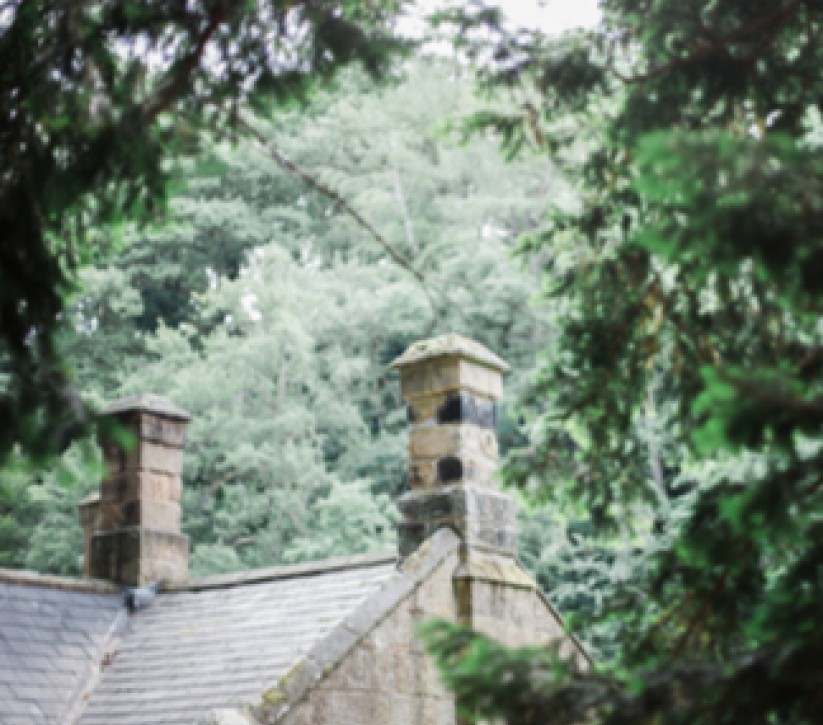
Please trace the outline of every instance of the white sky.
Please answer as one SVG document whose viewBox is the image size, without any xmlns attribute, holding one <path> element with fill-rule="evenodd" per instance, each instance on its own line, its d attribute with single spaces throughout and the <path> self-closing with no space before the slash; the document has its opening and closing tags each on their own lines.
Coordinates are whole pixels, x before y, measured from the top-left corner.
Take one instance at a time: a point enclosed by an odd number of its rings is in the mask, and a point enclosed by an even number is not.
<svg viewBox="0 0 823 725">
<path fill-rule="evenodd" d="M 514 25 L 525 27 L 538 27 L 548 34 L 558 34 L 570 29 L 578 27 L 591 27 L 597 24 L 600 18 L 600 12 L 598 6 L 598 0 L 496 0 L 495 4 L 501 7 L 511 19 Z"/>
<path fill-rule="evenodd" d="M 510 19 L 512 25 L 518 27 L 539 28 L 548 35 L 556 35 L 573 28 L 582 27 L 592 27 L 598 23 L 600 16 L 597 0 L 487 0 L 487 3 L 499 6 Z M 416 0 L 405 20 L 401 22 L 401 30 L 413 36 L 418 36 L 424 26 L 422 17 L 434 11 L 438 7 L 448 4 L 447 0 Z"/>
</svg>

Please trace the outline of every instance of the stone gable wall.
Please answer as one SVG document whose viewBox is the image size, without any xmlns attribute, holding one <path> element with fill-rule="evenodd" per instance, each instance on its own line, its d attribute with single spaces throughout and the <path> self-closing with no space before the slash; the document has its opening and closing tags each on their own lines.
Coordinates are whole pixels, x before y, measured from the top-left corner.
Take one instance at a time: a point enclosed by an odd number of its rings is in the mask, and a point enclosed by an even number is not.
<svg viewBox="0 0 823 725">
<path fill-rule="evenodd" d="M 461 574 L 466 568 L 461 551 L 454 551 L 431 574 L 307 693 L 307 697 L 276 721 L 285 725 L 458 725 L 453 697 L 442 685 L 435 664 L 425 651 L 416 634 L 419 625 L 435 617 L 471 624 L 476 629 L 512 647 L 546 644 L 564 636 L 560 622 L 541 594 L 529 584 L 527 575 L 512 561 L 509 576 L 497 574 L 497 580 L 480 579 L 475 571 L 470 578 Z M 567 651 L 571 654 L 577 647 L 567 639 Z"/>
<path fill-rule="evenodd" d="M 458 564 L 458 553 L 454 552 L 444 559 L 431 575 L 353 648 L 331 672 L 314 686 L 306 697 L 277 722 L 289 725 L 451 725 L 456 722 L 453 699 L 440 682 L 436 666 L 427 655 L 415 633 L 416 626 L 434 617 L 455 619 L 455 602 L 452 591 L 452 574 Z"/>
</svg>

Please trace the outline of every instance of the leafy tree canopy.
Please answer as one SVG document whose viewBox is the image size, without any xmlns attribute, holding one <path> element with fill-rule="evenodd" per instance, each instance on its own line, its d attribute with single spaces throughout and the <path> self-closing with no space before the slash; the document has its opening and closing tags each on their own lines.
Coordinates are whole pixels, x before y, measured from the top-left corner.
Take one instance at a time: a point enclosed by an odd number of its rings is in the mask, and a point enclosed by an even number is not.
<svg viewBox="0 0 823 725">
<path fill-rule="evenodd" d="M 184 467 L 183 525 L 192 542 L 191 571 L 203 574 L 395 546 L 393 498 L 404 484 L 406 412 L 388 364 L 414 340 L 454 329 L 484 341 L 515 366 L 506 389 L 523 387 L 551 328 L 546 312 L 528 304 L 539 288 L 540 271 L 516 264 L 509 256 L 518 234 L 538 221 L 548 200 L 568 190 L 542 158 L 503 164 L 494 138 L 475 138 L 462 145 L 443 120 L 477 106 L 471 73 L 452 62 L 408 61 L 394 82 L 376 87 L 363 72 L 345 70 L 328 89 L 314 93 L 305 105 L 247 118 L 256 133 L 235 143 L 211 142 L 200 156 L 180 160 L 166 222 L 148 227 L 122 223 L 123 246 L 109 257 L 79 270 L 81 289 L 69 298 L 58 340 L 63 357 L 72 361 L 75 386 L 95 407 L 128 393 L 151 391 L 166 395 L 193 413 Z M 71 447 L 53 468 L 27 471 L 20 460 L 0 473 L 0 545 L 6 564 L 62 573 L 79 572 L 81 544 L 75 504 L 100 478 L 94 470 L 67 485 L 67 474 L 77 469 L 80 447 Z M 277 159 L 285 158 L 325 187 L 338 190 L 410 266 L 399 264 L 334 198 L 296 180 Z M 502 448 L 521 440 L 515 419 L 502 410 Z M 541 548 L 541 530 L 531 527 L 530 545 Z M 61 536 L 44 536 L 47 527 L 58 525 Z"/>
<path fill-rule="evenodd" d="M 542 227 L 522 238 L 521 251 L 543 264 L 546 303 L 555 311 L 560 333 L 524 406 L 531 417 L 531 445 L 509 459 L 508 478 L 578 513 L 588 512 L 594 530 L 630 543 L 659 534 L 632 576 L 614 586 L 595 623 L 613 623 L 618 655 L 579 673 L 550 653 L 506 650 L 446 627 L 430 635 L 449 679 L 470 715 L 505 715 L 511 723 L 809 723 L 821 721 L 821 654 L 823 463 L 823 338 L 820 275 L 823 258 L 823 159 L 820 141 L 823 4 L 810 0 L 714 1 L 604 0 L 602 27 L 550 40 L 533 31 L 505 32 L 497 12 L 476 3 L 440 14 L 439 21 L 458 34 L 462 51 L 484 66 L 480 80 L 489 87 L 510 89 L 514 102 L 472 117 L 469 128 L 501 130 L 509 153 L 546 153 L 580 190 L 581 205 L 555 209 Z"/>
<path fill-rule="evenodd" d="M 69 385 L 66 368 L 55 347 L 55 332 L 60 322 L 65 296 L 75 287 L 77 266 L 94 260 L 117 245 L 117 224 L 123 220 L 154 219 L 166 200 L 170 157 L 197 146 L 203 130 L 231 128 L 239 105 L 274 98 L 289 100 L 304 98 L 310 86 L 328 78 L 339 66 L 358 60 L 372 73 L 381 72 L 389 55 L 401 47 L 387 32 L 402 3 L 319 0 L 234 2 L 230 0 L 94 2 L 61 3 L 15 0 L 0 5 L 0 143 L 4 168 L 0 174 L 0 420 L 0 462 L 17 442 L 33 455 L 47 454 L 61 447 L 59 437 L 85 419 L 84 407 Z"/>
</svg>

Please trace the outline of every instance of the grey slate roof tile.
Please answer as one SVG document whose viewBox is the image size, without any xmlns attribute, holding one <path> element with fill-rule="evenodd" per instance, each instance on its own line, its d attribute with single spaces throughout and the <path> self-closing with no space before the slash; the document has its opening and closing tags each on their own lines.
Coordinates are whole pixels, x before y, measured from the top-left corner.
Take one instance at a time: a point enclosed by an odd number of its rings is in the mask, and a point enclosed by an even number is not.
<svg viewBox="0 0 823 725">
<path fill-rule="evenodd" d="M 160 594 L 149 608 L 126 618 L 120 591 L 107 585 L 0 570 L 0 725 L 69 725 L 79 716 L 82 725 L 157 725 L 196 722 L 214 708 L 253 703 L 320 640 L 389 579 L 395 569 L 392 557 L 372 556 L 217 577 L 175 585 Z"/>
<path fill-rule="evenodd" d="M 0 581 L 0 724 L 9 725 L 16 723 L 44 723 L 64 725 L 66 713 L 94 669 L 122 605 L 121 597 L 115 592 L 105 595 L 82 590 L 82 585 L 50 578 L 39 583 L 35 577 L 19 575 L 11 581 Z M 59 586 L 53 589 L 39 584 L 47 582 Z"/>
<path fill-rule="evenodd" d="M 393 574 L 395 561 L 382 558 L 343 568 L 316 566 L 314 571 L 263 579 L 244 581 L 236 576 L 213 581 L 213 588 L 199 589 L 195 581 L 190 590 L 179 587 L 159 595 L 151 607 L 131 617 L 116 646 L 116 656 L 104 671 L 80 721 L 82 725 L 195 723 L 213 708 L 258 702 L 263 692 L 270 687 L 324 635 Z"/>
</svg>

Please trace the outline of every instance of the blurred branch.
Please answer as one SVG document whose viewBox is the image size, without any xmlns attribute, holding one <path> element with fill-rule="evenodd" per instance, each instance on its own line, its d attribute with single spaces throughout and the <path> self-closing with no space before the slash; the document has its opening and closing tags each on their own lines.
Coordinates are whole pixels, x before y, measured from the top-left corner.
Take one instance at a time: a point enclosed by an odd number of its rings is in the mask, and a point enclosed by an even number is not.
<svg viewBox="0 0 823 725">
<path fill-rule="evenodd" d="M 428 287 L 425 276 L 415 268 L 412 262 L 404 256 L 387 241 L 383 235 L 354 208 L 351 203 L 337 192 L 306 172 L 285 156 L 261 133 L 245 120 L 238 117 L 236 121 L 237 125 L 253 137 L 255 141 L 268 151 L 276 164 L 288 173 L 298 178 L 310 188 L 329 199 L 368 233 L 394 262 L 413 276 L 420 285 L 432 310 L 433 316 L 433 327 L 440 312 L 439 308 Z"/>
<path fill-rule="evenodd" d="M 610 70 L 615 77 L 627 84 L 642 83 L 681 68 L 701 62 L 728 45 L 764 28 L 768 28 L 768 36 L 760 45 L 761 47 L 770 44 L 779 31 L 788 21 L 792 14 L 804 4 L 807 0 L 793 0 L 773 12 L 759 17 L 724 35 L 718 35 L 712 34 L 713 38 L 712 42 L 696 50 L 688 56 L 678 58 L 646 72 L 631 76 L 624 76 L 612 66 Z"/>
<path fill-rule="evenodd" d="M 407 271 L 421 284 L 425 284 L 425 279 L 422 273 L 415 269 L 412 263 L 398 251 L 353 207 L 349 201 L 314 177 L 307 173 L 286 157 L 268 140 L 262 134 L 243 119 L 237 118 L 237 124 L 252 136 L 255 140 L 268 151 L 278 166 L 290 174 L 297 177 L 308 186 L 332 201 L 347 214 L 376 241 L 383 250 L 401 267 Z"/>
<path fill-rule="evenodd" d="M 217 5 L 206 27 L 198 37 L 195 46 L 189 54 L 179 63 L 177 68 L 172 68 L 165 83 L 161 84 L 157 92 L 143 103 L 143 113 L 147 121 L 151 121 L 158 115 L 169 108 L 188 87 L 190 77 L 199 65 L 207 43 L 228 15 L 230 3 L 225 0 Z"/>
</svg>

